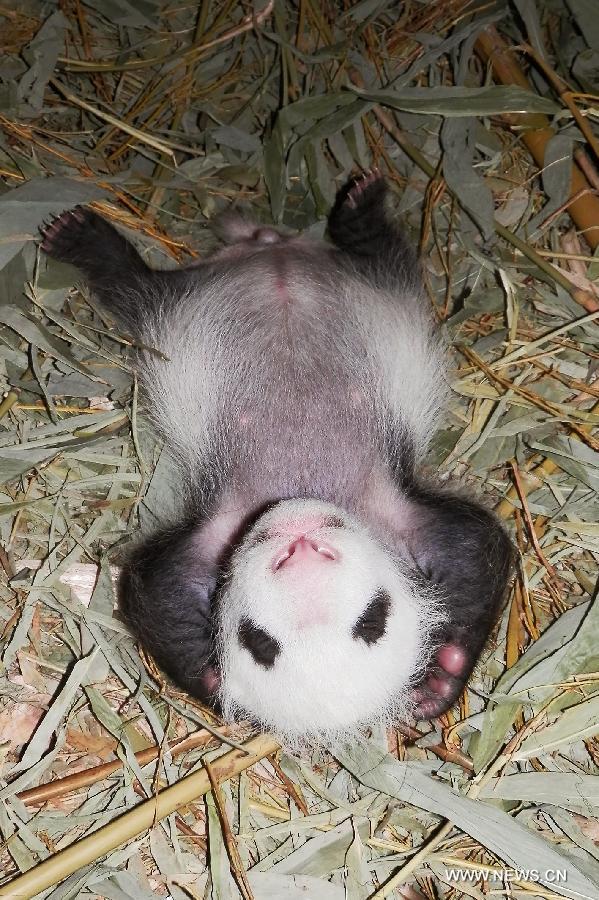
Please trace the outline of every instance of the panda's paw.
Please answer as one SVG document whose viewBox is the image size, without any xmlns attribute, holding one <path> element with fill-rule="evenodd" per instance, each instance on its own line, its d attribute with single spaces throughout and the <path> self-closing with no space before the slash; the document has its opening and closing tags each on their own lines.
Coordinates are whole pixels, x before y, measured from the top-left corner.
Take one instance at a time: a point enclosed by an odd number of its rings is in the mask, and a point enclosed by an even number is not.
<svg viewBox="0 0 599 900">
<path fill-rule="evenodd" d="M 49 223 L 40 228 L 42 250 L 56 260 L 74 265 L 86 272 L 94 272 L 99 266 L 105 268 L 128 262 L 133 255 L 126 240 L 115 228 L 99 215 L 87 207 L 79 206 L 60 214 Z"/>
<path fill-rule="evenodd" d="M 73 209 L 64 212 L 52 219 L 50 223 L 45 224 L 39 229 L 42 239 L 40 247 L 43 251 L 54 258 L 66 262 L 73 262 L 80 248 L 82 235 L 84 239 L 88 226 L 88 218 L 95 215 L 83 207 L 78 206 Z"/>
<path fill-rule="evenodd" d="M 344 203 L 352 209 L 364 212 L 373 207 L 378 208 L 382 202 L 387 191 L 387 185 L 384 177 L 378 168 L 375 167 L 367 171 L 356 177 L 348 188 L 344 201 Z"/>
<path fill-rule="evenodd" d="M 416 719 L 432 719 L 441 715 L 455 703 L 465 686 L 473 666 L 472 661 L 466 649 L 457 643 L 444 643 L 437 650 L 424 678 L 420 684 L 413 690 L 412 699 L 414 703 L 414 715 Z"/>
<path fill-rule="evenodd" d="M 382 245 L 388 237 L 390 227 L 385 210 L 385 199 L 388 189 L 386 180 L 378 169 L 372 169 L 350 181 L 339 193 L 329 219 L 329 233 L 335 244 L 342 249 L 359 255 L 372 256 L 379 252 Z"/>
</svg>

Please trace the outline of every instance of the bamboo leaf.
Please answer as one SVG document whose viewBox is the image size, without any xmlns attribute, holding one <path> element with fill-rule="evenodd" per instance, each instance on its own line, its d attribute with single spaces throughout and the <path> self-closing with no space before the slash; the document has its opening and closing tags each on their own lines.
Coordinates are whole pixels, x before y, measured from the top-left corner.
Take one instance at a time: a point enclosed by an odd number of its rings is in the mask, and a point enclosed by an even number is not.
<svg viewBox="0 0 599 900">
<path fill-rule="evenodd" d="M 555 114 L 559 109 L 553 101 L 517 87 L 492 86 L 477 88 L 443 86 L 432 88 L 405 88 L 395 91 L 375 91 L 352 89 L 362 97 L 376 103 L 393 108 L 421 114 L 433 114 L 445 117 L 468 117 L 480 115 L 487 116 L 508 113 L 536 113 Z"/>
<path fill-rule="evenodd" d="M 591 881 L 568 861 L 568 882 L 557 884 L 543 879 L 543 874 L 566 867 L 565 859 L 546 842 L 499 809 L 480 804 L 451 790 L 448 786 L 432 779 L 426 772 L 425 766 L 400 762 L 389 755 L 383 753 L 372 744 L 356 742 L 334 752 L 338 759 L 362 784 L 402 801 L 447 817 L 459 828 L 485 846 L 513 868 L 526 869 L 534 858 L 542 882 L 562 896 L 574 898 L 580 896 L 591 899 L 596 888 Z"/>
</svg>

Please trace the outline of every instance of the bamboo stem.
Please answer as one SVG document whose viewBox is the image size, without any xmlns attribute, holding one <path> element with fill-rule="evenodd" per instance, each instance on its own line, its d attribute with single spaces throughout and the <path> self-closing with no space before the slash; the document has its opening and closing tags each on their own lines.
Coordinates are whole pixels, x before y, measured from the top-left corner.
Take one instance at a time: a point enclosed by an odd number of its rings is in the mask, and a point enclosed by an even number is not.
<svg viewBox="0 0 599 900">
<path fill-rule="evenodd" d="M 494 226 L 496 233 L 531 261 L 539 269 L 555 282 L 564 288 L 576 302 L 592 313 L 599 310 L 599 305 L 595 297 L 582 290 L 572 283 L 562 271 L 549 263 L 537 253 L 535 249 L 494 219 Z M 397 143 L 410 159 L 431 179 L 435 177 L 435 169 L 419 150 L 409 142 L 388 113 L 380 107 L 375 105 L 372 111 L 383 127 Z M 362 87 L 362 82 L 354 73 L 352 76 L 357 86 Z M 597 200 L 597 218 L 595 222 L 599 223 L 599 200 Z M 461 198 L 457 195 L 452 195 L 459 204 Z M 570 212 L 575 204 L 571 203 L 569 208 Z M 599 246 L 599 225 L 597 225 L 598 239 Z M 596 197 L 592 196 L 588 199 L 595 201 Z M 590 189 L 585 181 L 586 190 Z"/>
<path fill-rule="evenodd" d="M 125 768 L 122 760 L 118 759 L 111 762 L 106 763 L 55 779 L 51 781 L 22 791 L 17 794 L 18 799 L 27 805 L 41 804 L 53 799 L 106 779 Z M 210 732 L 202 730 L 189 735 L 186 739 L 171 742 L 168 747 L 169 752 L 174 756 L 202 746 L 215 738 Z M 161 752 L 161 747 L 156 745 L 135 753 L 135 758 L 140 766 L 145 766 L 158 758 Z"/>
<path fill-rule="evenodd" d="M 475 45 L 475 50 L 484 61 L 490 64 L 495 79 L 503 84 L 516 85 L 530 92 L 531 86 L 516 57 L 515 48 L 510 47 L 493 26 L 488 26 L 479 36 Z M 592 193 L 592 189 L 582 172 L 575 163 L 572 167 L 570 197 L 581 195 L 568 206 L 569 214 L 593 250 L 599 245 L 599 199 Z M 522 129 L 522 140 L 540 168 L 544 166 L 545 153 L 548 142 L 556 134 L 545 114 L 529 114 L 505 115 L 506 120 Z"/>
<path fill-rule="evenodd" d="M 210 782 L 205 768 L 187 776 L 91 834 L 52 856 L 0 888 L 0 897 L 8 897 L 12 900 L 27 900 L 61 881 L 77 870 L 99 859 L 156 824 L 161 819 L 171 814 L 177 809 L 205 794 L 210 790 Z M 269 735 L 260 734 L 247 741 L 243 751 L 235 749 L 225 754 L 212 763 L 212 772 L 219 782 L 228 780 L 279 749 L 279 744 Z"/>
<path fill-rule="evenodd" d="M 8 392 L 4 398 L 0 402 L 0 420 L 4 417 L 17 402 L 19 395 L 19 391 L 13 390 Z"/>
</svg>

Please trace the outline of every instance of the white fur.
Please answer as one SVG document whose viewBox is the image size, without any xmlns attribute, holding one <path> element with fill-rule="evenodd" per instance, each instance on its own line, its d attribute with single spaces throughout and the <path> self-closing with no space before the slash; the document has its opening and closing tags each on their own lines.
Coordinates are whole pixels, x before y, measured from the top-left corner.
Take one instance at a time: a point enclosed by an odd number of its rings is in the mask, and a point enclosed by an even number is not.
<svg viewBox="0 0 599 900">
<path fill-rule="evenodd" d="M 222 682 L 219 696 L 226 718 L 252 717 L 293 743 L 300 738 L 328 743 L 349 730 L 406 712 L 410 705 L 410 688 L 423 672 L 433 648 L 427 635 L 442 616 L 432 592 L 414 586 L 400 565 L 355 519 L 332 505 L 310 500 L 289 500 L 278 504 L 259 519 L 236 553 L 232 573 L 219 605 L 218 648 Z M 330 543 L 339 553 L 339 560 L 325 562 L 308 572 L 299 565 L 289 571 L 272 571 L 271 561 L 286 538 L 278 535 L 248 549 L 254 534 L 265 529 L 285 531 L 289 523 L 312 515 L 339 516 L 347 527 L 311 529 L 310 535 Z M 352 636 L 352 628 L 379 587 L 389 592 L 392 604 L 385 635 L 372 645 Z M 262 668 L 238 641 L 238 627 L 243 616 L 268 632 L 282 647 L 271 668 Z M 305 607 L 328 615 L 328 621 L 302 627 L 301 620 Z"/>
<path fill-rule="evenodd" d="M 349 377 L 374 419 L 371 430 L 381 438 L 402 428 L 414 443 L 417 459 L 424 454 L 447 393 L 444 347 L 434 334 L 425 299 L 401 283 L 396 292 L 369 287 L 345 271 L 336 275 L 333 259 L 325 280 L 318 284 L 308 266 L 304 272 L 296 257 L 286 278 L 292 303 L 288 309 L 276 299 L 275 275 L 259 268 L 260 249 L 249 255 L 253 262 L 240 274 L 235 272 L 197 288 L 190 286 L 186 295 L 166 299 L 158 316 L 151 310 L 142 328 L 145 342 L 168 358 L 150 352 L 140 354 L 140 367 L 149 398 L 149 411 L 181 465 L 189 471 L 208 471 L 216 458 L 222 466 L 219 443 L 249 409 L 264 420 L 264 430 L 277 430 L 277 407 L 266 394 L 273 391 L 279 366 L 290 364 L 277 359 L 283 331 L 293 334 L 298 397 L 319 404 L 316 367 L 324 360 Z M 323 267 L 322 247 L 295 237 L 287 245 L 300 248 L 308 262 Z"/>
<path fill-rule="evenodd" d="M 449 390 L 446 375 L 447 358 L 445 348 L 434 331 L 426 298 L 413 291 L 406 296 L 405 290 L 394 293 L 371 289 L 365 292 L 362 287 L 362 302 L 356 306 L 359 326 L 368 337 L 369 358 L 378 393 L 376 401 L 379 409 L 390 411 L 395 429 L 401 425 L 414 443 L 416 458 L 421 459 L 428 446 Z"/>
<path fill-rule="evenodd" d="M 202 468 L 215 456 L 218 441 L 217 426 L 218 411 L 227 396 L 224 362 L 219 346 L 229 310 L 225 295 L 212 297 L 190 289 L 186 295 L 163 299 L 158 316 L 150 309 L 141 330 L 146 344 L 157 352 L 140 352 L 140 370 L 148 398 L 148 411 L 163 435 L 175 460 L 189 473 Z M 215 311 L 211 319 L 206 317 L 206 308 Z M 235 376 L 229 369 L 226 374 L 227 379 Z"/>
</svg>

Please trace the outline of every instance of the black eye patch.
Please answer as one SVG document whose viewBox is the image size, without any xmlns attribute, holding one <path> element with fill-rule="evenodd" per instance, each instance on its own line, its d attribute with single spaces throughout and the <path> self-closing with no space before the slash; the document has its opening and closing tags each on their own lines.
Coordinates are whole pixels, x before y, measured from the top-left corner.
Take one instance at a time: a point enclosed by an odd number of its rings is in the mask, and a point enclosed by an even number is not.
<svg viewBox="0 0 599 900">
<path fill-rule="evenodd" d="M 256 663 L 267 669 L 272 667 L 278 654 L 280 653 L 281 649 L 279 642 L 265 631 L 257 626 L 247 618 L 243 618 L 240 623 L 238 631 L 238 639 L 241 645 L 250 652 Z"/>
<path fill-rule="evenodd" d="M 387 591 L 378 588 L 365 610 L 353 626 L 352 635 L 353 639 L 361 639 L 368 645 L 374 644 L 384 636 L 386 629 L 387 621 L 391 606 L 391 598 Z"/>
</svg>

